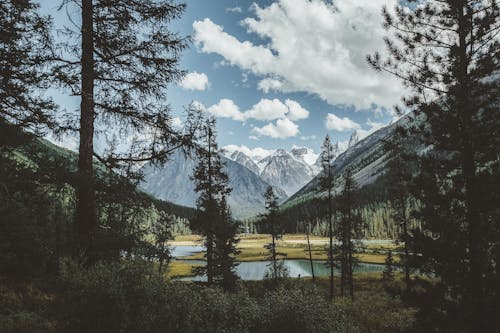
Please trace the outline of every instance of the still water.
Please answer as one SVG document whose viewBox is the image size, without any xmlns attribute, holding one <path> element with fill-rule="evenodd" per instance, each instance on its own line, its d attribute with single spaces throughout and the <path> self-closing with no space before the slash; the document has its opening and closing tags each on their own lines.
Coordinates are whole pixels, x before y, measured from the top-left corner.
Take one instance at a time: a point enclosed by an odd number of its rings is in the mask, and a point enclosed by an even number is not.
<svg viewBox="0 0 500 333">
<path fill-rule="evenodd" d="M 270 261 L 254 261 L 252 262 L 240 262 L 236 269 L 238 276 L 243 280 L 263 280 L 267 270 L 269 269 Z M 292 259 L 283 261 L 288 270 L 290 277 L 307 277 L 312 276 L 310 262 L 304 259 Z M 177 246 L 172 249 L 172 256 L 176 258 L 203 251 L 203 246 Z M 360 263 L 355 267 L 355 272 L 382 272 L 385 267 L 379 264 Z M 326 266 L 324 261 L 313 261 L 314 272 L 316 276 L 329 276 L 329 268 Z M 180 280 L 201 281 L 206 280 L 206 276 L 185 277 Z M 205 262 L 200 260 L 182 260 L 192 264 L 205 264 Z M 340 270 L 334 269 L 335 274 L 338 275 Z"/>
</svg>

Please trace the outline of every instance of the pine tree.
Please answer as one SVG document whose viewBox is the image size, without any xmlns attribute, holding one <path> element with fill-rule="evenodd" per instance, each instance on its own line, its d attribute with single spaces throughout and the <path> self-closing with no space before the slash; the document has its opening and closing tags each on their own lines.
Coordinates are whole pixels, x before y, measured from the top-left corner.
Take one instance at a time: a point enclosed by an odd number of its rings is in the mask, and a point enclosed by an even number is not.
<svg viewBox="0 0 500 333">
<path fill-rule="evenodd" d="M 60 83 L 70 89 L 73 95 L 81 96 L 80 114 L 71 116 L 66 128 L 79 133 L 80 140 L 78 162 L 79 183 L 77 187 L 76 227 L 78 253 L 88 259 L 99 255 L 92 253 L 92 240 L 96 232 L 97 222 L 93 160 L 94 156 L 107 166 L 116 170 L 127 168 L 127 164 L 149 161 L 165 162 L 171 152 L 178 147 L 192 144 L 192 125 L 198 122 L 192 114 L 188 115 L 186 132 L 173 130 L 169 106 L 166 102 L 166 91 L 169 84 L 181 78 L 184 72 L 178 69 L 180 52 L 187 47 L 187 39 L 169 31 L 168 26 L 171 21 L 180 17 L 186 6 L 182 4 L 177 4 L 170 0 L 147 1 L 87 0 L 76 1 L 64 0 L 60 7 L 68 6 L 67 12 L 81 12 L 81 31 L 73 31 L 67 27 L 64 33 L 69 38 L 54 51 L 56 62 L 54 72 Z M 93 144 L 96 138 L 112 143 L 104 152 L 95 151 Z M 99 137 L 96 133 L 106 133 Z"/>
<path fill-rule="evenodd" d="M 414 171 L 416 172 L 414 163 L 417 158 L 415 155 L 413 142 L 409 141 L 407 129 L 402 126 L 397 126 L 390 138 L 384 140 L 384 149 L 387 155 L 386 170 L 387 187 L 392 205 L 394 209 L 392 215 L 393 218 L 400 230 L 398 239 L 403 243 L 404 256 L 402 259 L 402 263 L 404 271 L 406 288 L 409 289 L 410 285 L 410 254 L 409 250 L 410 230 L 410 219 L 408 205 L 410 198 L 411 183 Z"/>
<path fill-rule="evenodd" d="M 278 253 L 277 248 L 276 241 L 282 237 L 282 228 L 279 223 L 279 216 L 278 199 L 271 185 L 269 186 L 264 194 L 266 214 L 262 216 L 261 223 L 263 232 L 271 234 L 271 242 L 265 246 L 269 253 L 268 259 L 270 260 L 269 275 L 274 281 L 276 283 L 279 278 L 286 277 L 287 274 L 282 262 L 277 257 L 285 255 L 281 253 Z"/>
<path fill-rule="evenodd" d="M 320 185 L 322 190 L 327 192 L 326 203 L 327 208 L 328 228 L 329 246 L 328 251 L 328 264 L 330 269 L 329 290 L 330 299 L 333 299 L 334 295 L 334 259 L 333 228 L 334 221 L 333 220 L 334 215 L 333 206 L 333 200 L 335 184 L 335 179 L 333 163 L 337 154 L 337 148 L 331 141 L 329 135 L 326 135 L 322 148 L 322 151 L 320 156 L 321 160 L 322 171 L 320 175 Z"/>
<path fill-rule="evenodd" d="M 367 58 L 375 68 L 399 76 L 414 94 L 404 99 L 405 103 L 415 114 L 416 123 L 415 132 L 427 148 L 419 161 L 420 169 L 412 194 L 420 203 L 419 217 L 422 221 L 422 230 L 411 239 L 411 250 L 419 255 L 415 258 L 417 267 L 432 274 L 439 282 L 433 285 L 425 284 L 426 294 L 415 299 L 425 301 L 420 304 L 421 330 L 431 330 L 477 332 L 495 331 L 500 325 L 497 313 L 500 305 L 498 249 L 500 245 L 498 200 L 499 194 L 498 180 L 500 136 L 499 82 L 498 77 L 500 49 L 498 40 L 500 11 L 497 1 L 465 0 L 430 0 L 409 11 L 398 4 L 394 14 L 384 9 L 385 27 L 395 35 L 393 39 L 386 39 L 390 57 L 385 61 L 379 54 Z"/>
<path fill-rule="evenodd" d="M 394 259 L 392 253 L 392 251 L 389 251 L 385 260 L 385 268 L 382 274 L 382 281 L 385 285 L 389 285 L 393 283 L 394 281 L 394 270 L 395 264 Z"/>
<path fill-rule="evenodd" d="M 55 105 L 51 100 L 43 96 L 43 92 L 48 86 L 50 82 L 48 67 L 51 59 L 50 50 L 52 43 L 50 36 L 51 20 L 38 13 L 39 5 L 31 1 L 4 0 L 0 2 L 0 122 L 13 124 L 22 129 L 27 129 L 38 134 L 44 133 L 48 129 L 56 129 L 56 122 L 54 118 Z M 0 145 L 4 145 L 9 138 L 3 131 L 0 135 Z"/>
<path fill-rule="evenodd" d="M 361 238 L 362 222 L 361 216 L 356 206 L 356 197 L 357 185 L 353 177 L 352 169 L 347 169 L 343 177 L 344 185 L 339 200 L 340 221 L 337 225 L 337 232 L 339 243 L 339 257 L 341 272 L 341 295 L 345 296 L 345 290 L 349 288 L 349 296 L 354 297 L 353 274 L 354 268 L 357 263 L 356 252 L 357 245 L 356 242 Z"/>
<path fill-rule="evenodd" d="M 223 170 L 224 166 L 222 162 L 218 145 L 216 141 L 215 118 L 209 118 L 202 128 L 203 134 L 202 138 L 203 142 L 197 150 L 198 165 L 194 171 L 193 178 L 195 182 L 195 191 L 199 193 L 197 202 L 198 214 L 192 224 L 192 228 L 202 234 L 205 238 L 206 258 L 207 266 L 197 272 L 207 274 L 208 284 L 219 283 L 227 287 L 232 286 L 235 280 L 234 267 L 234 257 L 237 253 L 236 246 L 236 236 L 237 226 L 231 219 L 226 199 L 231 191 L 227 174 Z"/>
</svg>

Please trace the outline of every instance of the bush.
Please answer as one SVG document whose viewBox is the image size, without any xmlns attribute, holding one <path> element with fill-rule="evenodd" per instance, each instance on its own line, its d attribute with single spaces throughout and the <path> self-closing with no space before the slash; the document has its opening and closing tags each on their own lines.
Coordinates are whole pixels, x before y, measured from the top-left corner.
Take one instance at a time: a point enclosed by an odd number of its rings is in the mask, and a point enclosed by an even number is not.
<svg viewBox="0 0 500 333">
<path fill-rule="evenodd" d="M 260 296 L 252 297 L 242 288 L 232 293 L 225 292 L 221 289 L 180 282 L 167 282 L 150 269 L 150 265 L 136 260 L 110 264 L 100 263 L 88 269 L 84 269 L 72 263 L 65 263 L 63 270 L 64 291 L 59 306 L 59 330 L 66 332 L 241 332 L 333 332 L 342 331 L 344 317 L 324 298 L 316 288 L 302 284 L 289 284 L 287 289 L 282 288 L 268 292 Z"/>
</svg>

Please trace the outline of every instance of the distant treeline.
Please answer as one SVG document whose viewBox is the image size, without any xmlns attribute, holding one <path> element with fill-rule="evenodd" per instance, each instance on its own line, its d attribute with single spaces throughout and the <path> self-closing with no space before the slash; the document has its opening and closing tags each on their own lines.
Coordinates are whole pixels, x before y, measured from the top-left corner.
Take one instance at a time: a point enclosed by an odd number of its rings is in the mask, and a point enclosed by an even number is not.
<svg viewBox="0 0 500 333">
<path fill-rule="evenodd" d="M 360 188 L 357 192 L 356 197 L 358 201 L 357 206 L 363 219 L 363 234 L 365 238 L 390 239 L 397 239 L 400 232 L 400 227 L 395 221 L 393 217 L 394 209 L 391 203 L 391 197 L 387 190 L 386 184 L 387 180 L 382 176 L 373 183 Z M 286 233 L 306 233 L 309 223 L 311 226 L 311 233 L 314 235 L 327 236 L 327 231 L 326 210 L 325 199 L 318 195 L 300 202 L 296 202 L 290 205 L 284 205 L 280 212 L 280 217 L 283 222 L 283 227 Z M 408 208 L 408 212 L 415 208 L 416 202 L 409 202 Z M 416 220 L 412 222 L 412 227 L 418 227 L 419 223 Z M 337 204 L 334 198 L 334 206 Z"/>
</svg>

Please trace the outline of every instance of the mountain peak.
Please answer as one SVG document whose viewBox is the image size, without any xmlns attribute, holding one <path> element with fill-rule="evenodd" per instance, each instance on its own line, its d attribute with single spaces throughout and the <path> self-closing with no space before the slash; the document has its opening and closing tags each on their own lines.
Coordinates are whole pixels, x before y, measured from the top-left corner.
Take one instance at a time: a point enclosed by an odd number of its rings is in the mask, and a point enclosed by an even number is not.
<svg viewBox="0 0 500 333">
<path fill-rule="evenodd" d="M 359 134 L 357 130 L 354 130 L 352 134 L 351 135 L 348 145 L 348 148 L 350 148 L 357 144 L 358 143 L 360 139 L 359 138 Z"/>
</svg>

